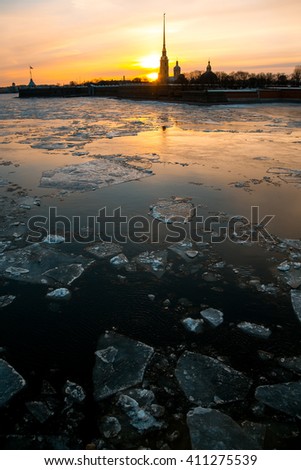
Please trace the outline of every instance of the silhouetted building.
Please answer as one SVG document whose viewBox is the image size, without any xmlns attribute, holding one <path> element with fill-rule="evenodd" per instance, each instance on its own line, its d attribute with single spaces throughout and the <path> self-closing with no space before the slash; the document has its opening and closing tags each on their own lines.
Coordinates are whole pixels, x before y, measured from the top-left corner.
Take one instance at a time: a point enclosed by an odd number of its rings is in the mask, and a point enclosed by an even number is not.
<svg viewBox="0 0 301 470">
<path fill-rule="evenodd" d="M 177 80 L 179 77 L 181 73 L 181 68 L 178 64 L 178 60 L 177 59 L 176 64 L 173 70 L 174 72 L 174 80 Z"/>
<path fill-rule="evenodd" d="M 28 87 L 32 88 L 37 86 L 36 85 L 31 77 L 29 84 L 28 83 Z"/>
<path fill-rule="evenodd" d="M 158 76 L 158 81 L 161 83 L 168 83 L 169 77 L 169 63 L 166 50 L 165 31 L 165 14 L 164 12 L 163 19 L 163 44 L 162 55 L 160 61 L 160 70 Z"/>
<path fill-rule="evenodd" d="M 206 70 L 206 72 L 201 75 L 199 79 L 199 81 L 201 84 L 208 85 L 213 85 L 217 83 L 218 81 L 218 79 L 215 73 L 213 71 L 212 73 L 212 68 L 209 59 L 208 64 Z"/>
<path fill-rule="evenodd" d="M 33 88 L 37 86 L 36 85 L 33 80 L 32 75 L 32 71 L 33 67 L 31 66 L 29 66 L 30 80 L 28 86 L 29 88 Z"/>
</svg>

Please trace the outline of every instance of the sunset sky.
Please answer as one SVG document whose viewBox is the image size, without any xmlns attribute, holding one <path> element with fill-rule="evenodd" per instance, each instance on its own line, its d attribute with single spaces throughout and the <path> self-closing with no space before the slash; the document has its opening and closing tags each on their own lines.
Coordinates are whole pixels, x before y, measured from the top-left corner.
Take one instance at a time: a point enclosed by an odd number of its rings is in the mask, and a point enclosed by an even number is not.
<svg viewBox="0 0 301 470">
<path fill-rule="evenodd" d="M 36 84 L 55 83 L 65 84 L 72 80 L 81 81 L 97 78 L 113 78 L 120 79 L 124 76 L 129 79 L 158 71 L 162 46 L 162 16 L 166 11 L 167 31 L 167 52 L 170 63 L 170 74 L 177 58 L 184 72 L 205 69 L 209 57 L 214 71 L 284 72 L 291 73 L 296 65 L 301 64 L 301 0 L 225 0 L 217 2 L 210 0 L 152 0 L 148 2 L 135 0 L 0 0 L 0 32 L 1 41 L 0 86 L 9 85 L 13 82 L 26 85 L 29 80 L 29 65 L 33 66 L 33 77 Z"/>
</svg>

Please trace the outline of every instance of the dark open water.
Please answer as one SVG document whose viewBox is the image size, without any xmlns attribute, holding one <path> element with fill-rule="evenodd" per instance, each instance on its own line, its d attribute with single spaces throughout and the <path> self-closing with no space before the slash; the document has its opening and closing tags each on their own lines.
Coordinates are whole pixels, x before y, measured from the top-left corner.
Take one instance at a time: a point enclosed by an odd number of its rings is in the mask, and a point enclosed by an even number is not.
<svg viewBox="0 0 301 470">
<path fill-rule="evenodd" d="M 0 167 L 1 177 L 19 185 L 30 195 L 42 198 L 41 207 L 32 207 L 30 215 L 47 215 L 49 206 L 57 207 L 58 213 L 70 216 L 79 216 L 84 227 L 86 215 L 96 215 L 100 208 L 107 207 L 109 213 L 119 205 L 126 216 L 142 215 L 151 220 L 148 207 L 161 197 L 168 198 L 172 196 L 189 197 L 204 217 L 214 213 L 249 216 L 251 205 L 259 205 L 261 214 L 274 214 L 275 218 L 268 229 L 279 238 L 300 238 L 300 184 L 297 178 L 287 179 L 282 173 L 270 174 L 269 168 L 283 168 L 300 169 L 301 121 L 300 105 L 280 105 L 220 106 L 207 108 L 159 103 L 142 103 L 99 99 L 19 100 L 12 96 L 1 96 L 0 123 L 0 162 L 11 162 Z M 0 345 L 6 349 L 5 358 L 28 380 L 38 384 L 42 379 L 55 377 L 59 384 L 68 378 L 82 384 L 91 391 L 91 375 L 97 338 L 103 331 L 112 329 L 158 348 L 192 347 L 201 352 L 230 358 L 231 365 L 257 378 L 265 368 L 258 357 L 257 350 L 263 349 L 278 356 L 291 356 L 301 354 L 301 329 L 290 303 L 288 289 L 281 284 L 276 295 L 259 292 L 248 283 L 256 276 L 263 285 L 270 282 L 279 287 L 276 266 L 286 257 L 286 253 L 272 252 L 256 244 L 251 247 L 225 242 L 209 249 L 195 270 L 170 252 L 168 257 L 173 266 L 160 280 L 150 273 L 117 271 L 106 261 L 99 261 L 72 285 L 72 299 L 67 303 L 53 306 L 45 299 L 46 287 L 5 280 L 0 281 L 0 295 L 11 294 L 18 296 L 15 302 L 0 312 Z M 158 163 L 149 162 L 153 176 L 94 191 L 58 194 L 56 190 L 38 187 L 42 172 L 60 166 L 88 161 L 98 155 L 159 155 Z M 197 319 L 202 305 L 207 305 L 224 311 L 224 325 L 196 338 L 184 330 L 180 320 L 190 315 Z M 265 344 L 238 333 L 236 323 L 244 320 L 262 324 L 272 329 L 271 339 Z M 125 244 L 124 253 L 130 258 L 145 250 L 166 248 L 162 226 L 160 244 Z M 214 282 L 207 282 L 203 277 L 213 263 L 225 260 L 225 268 L 212 270 L 222 276 Z M 56 248 L 69 252 L 82 252 L 83 246 L 76 244 Z M 4 186 L 0 190 L 5 197 L 17 197 Z M 183 308 L 178 301 L 182 298 L 189 299 L 191 306 Z M 168 297 L 172 304 L 167 310 L 161 303 Z M 149 300 L 148 293 L 157 296 L 153 302 Z M 127 276 L 123 281 L 118 275 Z"/>
</svg>

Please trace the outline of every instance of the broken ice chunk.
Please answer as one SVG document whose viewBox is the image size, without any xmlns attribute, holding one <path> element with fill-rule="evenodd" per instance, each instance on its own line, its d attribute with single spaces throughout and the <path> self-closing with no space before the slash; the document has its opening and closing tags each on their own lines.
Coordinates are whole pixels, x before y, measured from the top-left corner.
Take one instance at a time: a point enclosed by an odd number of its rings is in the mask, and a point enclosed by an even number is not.
<svg viewBox="0 0 301 470">
<path fill-rule="evenodd" d="M 193 204 L 188 198 L 172 197 L 169 199 L 160 199 L 156 204 L 151 207 L 150 212 L 152 217 L 165 223 L 169 223 L 178 222 L 186 223 L 192 219 L 195 213 L 195 208 Z"/>
<path fill-rule="evenodd" d="M 30 402 L 26 402 L 26 406 L 27 408 L 34 417 L 35 419 L 41 423 L 43 423 L 47 421 L 54 413 L 50 410 L 46 404 L 40 401 L 32 401 Z"/>
<path fill-rule="evenodd" d="M 187 423 L 189 430 L 191 441 L 191 448 L 194 450 L 224 450 L 235 449 L 240 450 L 244 449 L 248 450 L 258 449 L 259 447 L 255 440 L 251 437 L 229 416 L 217 410 L 210 409 L 201 407 L 197 407 L 189 411 L 187 415 Z"/>
<path fill-rule="evenodd" d="M 111 242 L 101 241 L 103 242 L 97 242 L 92 245 L 88 246 L 85 250 L 94 256 L 99 259 L 104 259 L 118 254 L 122 252 L 122 248 L 119 244 Z"/>
<path fill-rule="evenodd" d="M 237 326 L 240 330 L 249 335 L 261 339 L 267 339 L 269 338 L 271 334 L 271 329 L 267 328 L 262 325 L 255 324 L 250 322 L 245 321 L 240 323 Z"/>
<path fill-rule="evenodd" d="M 9 305 L 15 300 L 16 296 L 12 295 L 5 295 L 0 297 L 0 308 L 3 308 Z"/>
<path fill-rule="evenodd" d="M 137 168 L 128 164 L 124 161 L 117 160 L 115 155 L 111 156 L 103 156 L 97 160 L 92 160 L 84 163 L 71 165 L 43 172 L 40 184 L 41 187 L 52 187 L 61 189 L 86 191 L 109 186 L 139 179 L 143 177 L 150 176 L 152 173 L 147 172 L 144 168 Z"/>
<path fill-rule="evenodd" d="M 196 250 L 187 250 L 185 253 L 188 257 L 192 259 L 196 257 L 197 255 L 198 257 L 199 252 Z"/>
<path fill-rule="evenodd" d="M 209 323 L 211 327 L 216 327 L 222 324 L 223 322 L 223 312 L 213 308 L 207 308 L 209 309 L 202 310 L 200 313 L 203 318 Z"/>
<path fill-rule="evenodd" d="M 194 319 L 189 317 L 182 320 L 182 323 L 186 330 L 192 333 L 200 334 L 203 330 L 204 321 L 201 319 Z"/>
<path fill-rule="evenodd" d="M 189 401 L 203 406 L 208 407 L 217 403 L 228 403 L 244 399 L 251 387 L 252 381 L 243 374 L 218 360 L 204 355 L 185 351 L 181 356 L 178 361 L 175 374 L 181 388 Z"/>
<path fill-rule="evenodd" d="M 115 437 L 120 433 L 121 429 L 122 429 L 119 421 L 116 417 L 112 416 L 106 416 L 102 418 L 101 423 L 101 429 L 103 434 L 106 438 L 110 438 Z"/>
<path fill-rule="evenodd" d="M 58 252 L 50 247 L 46 244 L 35 243 L 18 249 L 6 251 L 1 257 L 0 264 L 0 273 L 4 278 L 24 281 L 37 284 L 45 284 L 53 285 L 57 284 L 62 285 L 70 284 L 82 274 L 94 261 L 85 259 L 82 257 Z"/>
<path fill-rule="evenodd" d="M 60 284 L 71 285 L 73 281 L 77 279 L 84 272 L 84 268 L 82 264 L 70 264 L 66 266 L 64 265 L 53 268 L 42 273 L 43 278 L 47 281 L 58 283 Z"/>
<path fill-rule="evenodd" d="M 46 294 L 46 298 L 50 300 L 61 301 L 63 301 L 70 300 L 71 296 L 71 292 L 66 288 L 60 288 L 53 290 L 53 291 Z"/>
<path fill-rule="evenodd" d="M 301 291 L 293 290 L 291 290 L 291 300 L 294 311 L 297 316 L 298 319 L 301 323 Z"/>
<path fill-rule="evenodd" d="M 301 356 L 296 356 L 292 357 L 282 357 L 278 359 L 278 363 L 283 367 L 296 373 L 301 374 Z"/>
<path fill-rule="evenodd" d="M 121 267 L 127 265 L 129 262 L 128 258 L 122 253 L 110 259 L 110 262 L 112 266 L 117 267 Z"/>
<path fill-rule="evenodd" d="M 164 250 L 155 252 L 155 251 L 148 252 L 148 251 L 141 253 L 132 260 L 136 262 L 136 264 L 145 270 L 151 272 L 157 276 L 157 277 L 161 277 L 164 273 L 166 268 L 167 260 L 167 252 Z"/>
<path fill-rule="evenodd" d="M 95 354 L 98 357 L 104 362 L 107 363 L 113 363 L 115 360 L 118 351 L 114 346 L 110 346 L 105 349 L 96 351 Z"/>
<path fill-rule="evenodd" d="M 272 385 L 260 386 L 256 388 L 255 394 L 255 398 L 260 401 L 269 406 L 275 409 L 283 412 L 291 416 L 301 418 L 301 381 L 295 382 L 281 383 Z"/>
<path fill-rule="evenodd" d="M 52 234 L 48 234 L 43 240 L 44 243 L 53 244 L 59 244 L 65 242 L 65 238 L 63 236 Z"/>
<path fill-rule="evenodd" d="M 66 396 L 65 401 L 67 404 L 80 403 L 84 401 L 86 397 L 86 396 L 85 392 L 81 386 L 75 383 L 68 380 L 67 380 L 65 385 L 64 387 L 64 391 Z"/>
<path fill-rule="evenodd" d="M 99 338 L 98 345 L 98 354 L 111 347 L 118 351 L 114 357 L 113 365 L 109 360 L 104 361 L 104 356 L 101 357 L 96 353 L 96 361 L 93 372 L 94 392 L 94 397 L 96 401 L 101 400 L 142 382 L 145 370 L 154 351 L 152 347 L 138 341 L 133 340 L 124 336 L 109 332 Z M 107 353 L 106 358 L 110 357 L 110 352 L 108 357 Z M 114 355 L 114 350 L 110 350 Z"/>
<path fill-rule="evenodd" d="M 284 272 L 289 271 L 291 266 L 289 265 L 291 264 L 286 261 L 283 261 L 279 266 L 278 264 L 277 268 L 279 271 L 283 271 Z"/>
<path fill-rule="evenodd" d="M 4 360 L 0 358 L 0 408 L 4 406 L 11 400 L 13 396 L 19 392 L 25 387 L 26 383 L 22 376 L 8 363 Z"/>
<path fill-rule="evenodd" d="M 299 268 L 296 270 L 295 268 L 291 268 L 291 270 L 287 272 L 284 273 L 283 276 L 282 276 L 287 285 L 288 285 L 294 289 L 296 289 L 300 287 L 301 285 L 301 273 Z"/>
<path fill-rule="evenodd" d="M 131 425 L 135 428 L 141 433 L 148 430 L 153 429 L 160 429 L 163 427 L 163 423 L 159 421 L 154 417 L 153 413 L 153 409 L 150 405 L 154 404 L 155 397 L 152 391 L 143 389 L 132 389 L 127 392 L 127 394 L 120 394 L 117 404 L 123 411 L 129 419 Z"/>
</svg>

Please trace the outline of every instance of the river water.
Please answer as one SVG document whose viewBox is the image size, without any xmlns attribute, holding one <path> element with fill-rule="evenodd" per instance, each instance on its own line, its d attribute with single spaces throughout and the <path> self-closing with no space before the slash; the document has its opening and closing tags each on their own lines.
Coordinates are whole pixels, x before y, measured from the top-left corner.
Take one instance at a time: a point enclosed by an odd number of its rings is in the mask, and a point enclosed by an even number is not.
<svg viewBox="0 0 301 470">
<path fill-rule="evenodd" d="M 137 215 L 152 224 L 150 209 L 160 199 L 185 198 L 193 204 L 202 220 L 211 216 L 220 217 L 225 225 L 234 216 L 250 219 L 254 205 L 259 209 L 259 221 L 267 215 L 274 216 L 266 229 L 275 242 L 261 240 L 243 244 L 229 238 L 215 244 L 213 239 L 218 226 L 213 225 L 204 242 L 208 242 L 198 260 L 189 262 L 169 249 L 165 238 L 168 227 L 161 222 L 157 241 L 151 240 L 151 230 L 139 244 L 129 236 L 134 229 L 125 224 L 126 239 L 122 250 L 129 260 L 145 251 L 167 250 L 168 263 L 166 272 L 160 277 L 141 269 L 126 270 L 113 268 L 107 260 L 99 261 L 72 285 L 72 298 L 69 302 L 54 305 L 44 298 L 48 287 L 3 278 L 0 285 L 0 294 L 17 296 L 12 305 L 1 310 L 0 325 L 0 345 L 6 349 L 6 358 L 26 377 L 48 378 L 55 372 L 83 384 L 90 383 L 97 337 L 104 331 L 112 329 L 156 347 L 173 347 L 194 342 L 200 345 L 200 350 L 230 357 L 232 365 L 243 371 L 253 366 L 260 376 L 261 363 L 254 351 L 263 346 L 239 335 L 235 326 L 238 322 L 249 321 L 271 328 L 272 336 L 263 348 L 276 356 L 300 355 L 300 325 L 290 304 L 289 289 L 279 277 L 278 264 L 288 258 L 288 251 L 273 249 L 282 239 L 300 239 L 301 143 L 301 107 L 296 104 L 257 104 L 208 107 L 158 102 L 142 102 L 97 98 L 39 99 L 20 100 L 14 95 L 1 95 L 0 102 L 0 195 L 6 200 L 30 197 L 39 198 L 40 206 L 32 205 L 27 215 L 49 217 L 49 207 L 55 207 L 58 215 L 77 219 L 82 229 L 88 225 L 87 216 L 96 217 L 100 209 L 106 208 L 108 216 L 118 207 L 127 220 Z M 42 175 L 54 169 L 106 159 L 122 160 L 144 171 L 140 178 L 100 188 L 44 187 L 41 183 Z M 199 311 L 206 306 L 220 309 L 224 314 L 223 328 L 199 337 L 185 330 L 181 321 L 188 316 L 199 319 Z M 59 246 L 58 250 L 86 255 L 86 244 L 73 241 Z M 110 235 L 115 227 L 112 223 L 107 229 Z M 150 301 L 149 294 L 156 298 Z"/>
</svg>

